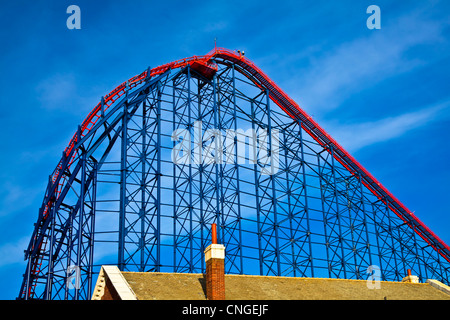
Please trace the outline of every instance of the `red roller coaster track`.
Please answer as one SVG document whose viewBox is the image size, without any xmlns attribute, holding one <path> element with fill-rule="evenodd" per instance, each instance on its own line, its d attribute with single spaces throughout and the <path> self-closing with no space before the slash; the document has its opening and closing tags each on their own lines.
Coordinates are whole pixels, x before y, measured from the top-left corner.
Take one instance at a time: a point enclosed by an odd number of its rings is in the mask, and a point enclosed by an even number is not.
<svg viewBox="0 0 450 320">
<path fill-rule="evenodd" d="M 195 56 L 171 62 L 155 68 L 149 69 L 121 84 L 107 95 L 94 108 L 83 122 L 79 130 L 74 136 L 65 150 L 65 154 L 69 156 L 78 140 L 89 132 L 104 112 L 128 90 L 141 84 L 148 78 L 162 74 L 170 69 L 182 68 L 188 65 L 208 69 L 215 69 L 214 59 L 222 59 L 233 63 L 243 69 L 248 77 L 262 89 L 269 91 L 271 100 L 286 112 L 293 119 L 301 121 L 302 128 L 348 170 L 351 174 L 359 176 L 363 184 L 381 201 L 386 205 L 446 260 L 450 263 L 450 248 L 440 239 L 404 205 L 395 197 L 378 181 L 322 128 L 294 101 L 282 90 L 261 70 L 241 53 L 223 48 L 216 48 L 204 56 Z M 53 181 L 59 181 L 63 159 L 53 174 Z M 44 219 L 51 204 L 49 203 L 43 213 Z"/>
</svg>

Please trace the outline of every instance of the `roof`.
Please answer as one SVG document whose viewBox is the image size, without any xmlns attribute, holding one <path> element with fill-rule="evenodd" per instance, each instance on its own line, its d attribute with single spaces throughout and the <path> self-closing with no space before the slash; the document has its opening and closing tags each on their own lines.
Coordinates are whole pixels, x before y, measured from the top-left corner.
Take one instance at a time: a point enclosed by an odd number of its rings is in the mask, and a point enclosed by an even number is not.
<svg viewBox="0 0 450 320">
<path fill-rule="evenodd" d="M 308 278 L 238 275 L 225 275 L 225 295 L 227 300 L 384 300 L 450 300 L 449 288 L 436 280 L 425 283 L 416 283 L 381 281 L 379 289 L 369 289 L 365 280 L 355 280 L 320 278 Z M 125 290 L 123 294 L 124 299 L 129 299 L 129 292 L 132 291 L 133 299 L 142 300 L 206 300 L 204 274 L 143 272 L 119 272 L 121 281 L 117 282 L 118 277 L 116 267 L 109 267 L 115 281 L 102 281 L 100 276 L 92 299 L 101 299 L 103 294 L 101 283 L 109 282 L 117 293 L 108 294 L 109 298 L 120 298 L 120 290 Z M 110 272 L 106 271 L 103 275 L 107 280 Z"/>
</svg>

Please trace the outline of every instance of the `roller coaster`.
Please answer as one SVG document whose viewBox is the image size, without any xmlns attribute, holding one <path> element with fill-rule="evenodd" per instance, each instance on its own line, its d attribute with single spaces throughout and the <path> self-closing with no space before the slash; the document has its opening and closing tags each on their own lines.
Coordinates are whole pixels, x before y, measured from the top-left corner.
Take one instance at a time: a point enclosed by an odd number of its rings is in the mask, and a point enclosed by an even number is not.
<svg viewBox="0 0 450 320">
<path fill-rule="evenodd" d="M 50 176 L 30 241 L 25 251 L 26 268 L 18 299 L 52 299 L 85 300 L 92 296 L 93 281 L 101 265 L 112 264 L 125 271 L 203 273 L 205 269 L 203 254 L 210 238 L 212 223 L 216 223 L 218 240 L 226 246 L 226 272 L 232 274 L 250 274 L 279 276 L 366 279 L 371 266 L 379 266 L 382 281 L 400 281 L 410 269 L 422 281 L 433 278 L 449 285 L 450 265 L 450 248 L 378 181 L 260 69 L 241 52 L 217 47 L 207 54 L 179 60 L 146 70 L 124 82 L 102 98 L 79 126 Z M 174 150 L 181 142 L 185 146 L 184 155 L 189 157 L 201 148 L 216 146 L 210 154 L 214 160 L 226 153 L 228 161 L 173 161 Z M 277 157 L 277 170 L 268 175 L 264 172 Z M 239 150 L 238 139 L 247 150 L 244 157 Z M 198 138 L 193 141 L 186 139 L 186 133 Z M 276 131 L 278 145 L 271 140 Z M 268 133 L 264 138 L 259 133 L 263 130 Z"/>
</svg>

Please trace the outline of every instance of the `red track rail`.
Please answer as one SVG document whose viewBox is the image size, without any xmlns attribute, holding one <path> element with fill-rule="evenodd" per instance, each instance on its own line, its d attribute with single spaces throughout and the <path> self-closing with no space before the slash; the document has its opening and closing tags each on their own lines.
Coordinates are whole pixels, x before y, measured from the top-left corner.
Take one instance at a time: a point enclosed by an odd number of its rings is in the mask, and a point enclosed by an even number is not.
<svg viewBox="0 0 450 320">
<path fill-rule="evenodd" d="M 249 60 L 241 55 L 226 49 L 215 49 L 214 56 L 229 60 L 239 65 L 254 77 L 259 80 L 262 86 L 269 89 L 271 99 L 281 108 L 294 119 L 300 119 L 302 126 L 320 145 L 333 154 L 336 160 L 338 161 L 354 175 L 358 175 L 362 178 L 362 182 L 367 188 L 393 211 L 423 239 L 439 253 L 443 257 L 450 263 L 450 248 L 422 222 L 403 204 L 390 192 L 353 157 L 341 146 L 322 128 L 294 101 L 282 90 L 261 70 Z"/>
<path fill-rule="evenodd" d="M 269 89 L 271 99 L 281 108 L 294 119 L 300 119 L 303 128 L 323 147 L 333 154 L 334 158 L 338 161 L 354 175 L 359 175 L 362 179 L 362 183 L 380 200 L 385 204 L 423 239 L 439 253 L 445 259 L 450 263 L 450 248 L 421 221 L 403 204 L 390 192 L 353 157 L 341 146 L 293 100 L 270 79 L 267 75 L 248 59 L 241 55 L 226 49 L 217 49 L 213 51 L 213 55 L 233 62 L 239 65 L 254 77 L 259 80 L 264 87 Z"/>
<path fill-rule="evenodd" d="M 68 156 L 79 139 L 89 132 L 107 109 L 129 90 L 141 84 L 148 78 L 162 74 L 170 69 L 180 68 L 197 63 L 214 68 L 214 59 L 216 58 L 235 63 L 245 71 L 247 77 L 263 89 L 268 88 L 271 100 L 281 108 L 291 117 L 296 120 L 301 120 L 302 127 L 324 148 L 333 154 L 334 158 L 338 161 L 354 175 L 360 176 L 364 185 L 381 201 L 387 205 L 399 217 L 446 260 L 450 263 L 450 248 L 440 239 L 404 205 L 395 197 L 323 129 L 294 101 L 261 70 L 252 62 L 240 53 L 222 48 L 216 48 L 206 55 L 202 56 L 195 56 L 171 62 L 155 68 L 147 70 L 123 83 L 106 95 L 102 102 L 98 103 L 83 122 L 79 131 L 74 135 L 64 153 Z M 53 175 L 53 181 L 57 180 L 62 170 L 62 159 Z M 48 213 L 49 203 L 44 210 L 44 219 Z M 57 190 L 56 197 L 60 196 Z"/>
</svg>

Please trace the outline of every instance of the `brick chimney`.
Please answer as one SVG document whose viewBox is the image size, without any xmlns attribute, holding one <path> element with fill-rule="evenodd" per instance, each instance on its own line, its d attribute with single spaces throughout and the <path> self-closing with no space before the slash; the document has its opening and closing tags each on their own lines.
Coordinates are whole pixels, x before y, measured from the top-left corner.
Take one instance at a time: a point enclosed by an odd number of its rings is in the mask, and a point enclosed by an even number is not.
<svg viewBox="0 0 450 320">
<path fill-rule="evenodd" d="M 208 300 L 225 300 L 225 277 L 224 270 L 225 248 L 222 244 L 217 244 L 217 230 L 216 224 L 212 224 L 212 242 L 210 246 L 208 246 L 204 252 L 205 253 L 206 271 L 206 295 Z"/>
</svg>

